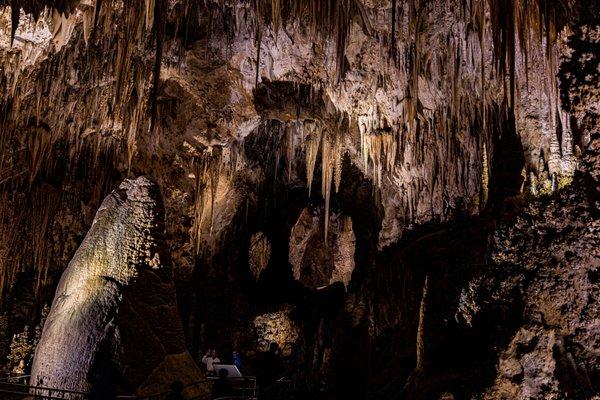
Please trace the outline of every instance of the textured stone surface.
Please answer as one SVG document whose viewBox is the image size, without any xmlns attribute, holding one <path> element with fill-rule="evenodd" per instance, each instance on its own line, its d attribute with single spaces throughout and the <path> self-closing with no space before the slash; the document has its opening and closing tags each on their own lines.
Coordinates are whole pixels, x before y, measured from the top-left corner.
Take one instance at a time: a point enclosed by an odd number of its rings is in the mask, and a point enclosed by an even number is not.
<svg viewBox="0 0 600 400">
<path fill-rule="evenodd" d="M 507 347 L 501 350 L 495 382 L 486 397 L 492 399 L 510 398 L 523 399 L 559 399 L 564 398 L 585 399 L 600 395 L 600 310 L 598 306 L 600 299 L 600 222 L 598 172 L 600 161 L 598 155 L 600 114 L 598 108 L 599 82 L 591 76 L 599 72 L 600 25 L 581 24 L 568 41 L 570 56 L 562 63 L 563 90 L 570 100 L 566 103 L 573 112 L 580 137 L 577 143 L 585 152 L 574 182 L 552 198 L 533 201 L 512 222 L 500 225 L 493 237 L 492 258 L 497 267 L 484 280 L 486 294 L 475 303 L 480 304 L 509 298 L 521 308 L 521 320 Z M 588 12 L 594 12 L 591 5 Z"/>
<path fill-rule="evenodd" d="M 267 267 L 271 254 L 271 244 L 269 240 L 263 232 L 257 232 L 251 236 L 248 258 L 249 266 L 254 278 L 258 280 L 262 271 Z"/>
<path fill-rule="evenodd" d="M 561 70 L 561 78 L 563 95 L 567 99 L 566 106 L 573 114 L 579 134 L 576 143 L 579 149 L 586 152 L 583 161 L 585 170 L 589 177 L 595 181 L 600 182 L 600 137 L 600 80 L 598 76 L 600 69 L 600 22 L 598 18 L 594 19 L 593 15 L 597 15 L 600 10 L 600 6 L 590 4 L 588 9 L 582 7 L 584 15 L 582 18 L 585 22 L 577 26 L 574 32 L 568 39 L 569 56 L 564 60 Z M 596 187 L 596 191 L 600 191 L 600 183 Z M 586 21 L 591 18 L 591 22 Z"/>
<path fill-rule="evenodd" d="M 350 281 L 354 267 L 355 238 L 350 217 L 342 214 L 336 214 L 330 215 L 327 243 L 324 239 L 324 220 L 322 214 L 318 208 L 305 208 L 300 215 L 290 234 L 290 241 L 289 260 L 293 270 L 294 278 L 308 287 L 315 288 L 326 286 L 335 282 L 341 282 L 347 286 Z"/>
<path fill-rule="evenodd" d="M 523 399 L 556 398 L 587 398 L 600 390 L 597 384 L 600 378 L 600 355 L 597 351 L 600 346 L 600 311 L 597 305 L 600 300 L 600 286 L 597 281 L 600 270 L 600 223 L 597 210 L 587 196 L 570 188 L 563 191 L 553 200 L 537 201 L 528 206 L 515 222 L 501 227 L 495 235 L 493 258 L 497 266 L 483 284 L 491 291 L 476 302 L 480 305 L 508 298 L 522 307 L 520 325 L 506 348 L 500 350 L 497 376 L 488 398 L 494 399 L 507 398 Z"/>
<path fill-rule="evenodd" d="M 87 392 L 104 379 L 140 393 L 148 393 L 149 389 L 166 390 L 175 378 L 187 383 L 202 380 L 202 374 L 187 352 L 180 320 L 177 313 L 174 287 L 169 257 L 164 253 L 164 217 L 159 188 L 146 177 L 125 180 L 102 204 L 88 233 L 62 276 L 34 358 L 31 382 L 36 385 Z"/>
<path fill-rule="evenodd" d="M 254 321 L 254 326 L 257 337 L 257 350 L 263 352 L 268 351 L 270 344 L 274 342 L 278 344 L 283 356 L 290 356 L 297 344 L 299 332 L 299 328 L 294 321 L 290 320 L 290 309 L 283 310 L 264 314 L 256 317 Z"/>
<path fill-rule="evenodd" d="M 36 317 L 35 299 L 47 297 L 43 289 L 52 288 L 91 222 L 90 212 L 124 175 L 146 173 L 159 184 L 167 212 L 166 243 L 172 256 L 182 314 L 192 347 L 230 346 L 229 336 L 249 331 L 255 317 L 295 302 L 303 353 L 297 366 L 299 381 L 316 388 L 324 380 L 347 398 L 439 397 L 441 393 L 498 397 L 536 398 L 568 396 L 585 398 L 596 378 L 588 346 L 596 346 L 591 319 L 596 308 L 583 297 L 596 301 L 593 245 L 597 198 L 599 169 L 598 114 L 598 6 L 594 0 L 552 1 L 230 0 L 102 1 L 95 1 L 0 0 L 24 6 L 12 48 L 9 41 L 15 13 L 7 6 L 0 14 L 0 299 L 8 301 L 8 338 Z M 184 347 L 153 334 L 152 346 L 141 345 L 116 358 L 118 364 L 145 356 L 148 389 L 160 375 L 170 379 L 191 362 L 186 354 L 146 349 Z M 135 330 L 108 323 L 107 337 L 123 338 L 161 326 L 154 318 L 172 311 L 134 315 Z M 571 174 L 579 162 L 586 165 L 572 189 L 520 209 L 529 196 L 547 195 L 571 182 Z M 100 277 L 90 287 L 112 294 L 99 309 L 115 308 L 117 284 Z M 272 245 L 267 269 L 264 244 L 251 235 L 265 231 Z M 58 7 L 35 22 L 26 12 L 37 14 L 42 3 Z M 511 206 L 519 217 L 496 227 L 496 215 L 511 214 Z M 324 294 L 312 288 L 347 281 Z M 327 209 L 331 243 L 322 239 Z M 140 385 L 137 369 L 129 368 L 130 379 Z M 301 212 L 305 208 L 318 208 L 317 217 Z M 524 198 L 501 201 L 522 191 Z M 128 344 L 107 351 L 119 354 Z M 261 147 L 251 142 L 260 135 Z"/>
</svg>

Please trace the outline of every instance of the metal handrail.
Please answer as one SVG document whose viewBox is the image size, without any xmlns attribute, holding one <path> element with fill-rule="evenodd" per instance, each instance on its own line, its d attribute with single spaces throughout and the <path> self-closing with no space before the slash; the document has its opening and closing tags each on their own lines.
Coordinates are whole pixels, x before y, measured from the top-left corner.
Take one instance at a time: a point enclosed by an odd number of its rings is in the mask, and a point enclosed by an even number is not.
<svg viewBox="0 0 600 400">
<path fill-rule="evenodd" d="M 29 398 L 33 397 L 33 399 L 54 400 L 66 400 L 66 398 L 64 397 L 56 397 L 48 395 L 38 395 L 25 392 L 20 392 L 0 389 L 0 393 L 7 394 L 11 394 L 24 396 L 27 398 Z"/>
<path fill-rule="evenodd" d="M 159 399 L 167 395 L 171 394 L 171 390 L 144 396 L 117 396 L 117 399 L 123 399 L 148 400 Z M 202 384 L 209 383 L 210 381 L 209 379 L 206 379 L 194 382 L 193 382 L 184 386 L 182 390 L 184 391 L 189 388 L 196 386 L 200 386 Z"/>
<path fill-rule="evenodd" d="M 9 382 L 8 380 L 13 379 L 19 380 L 30 378 L 30 375 L 19 375 L 21 376 L 3 378 L 0 382 L 0 393 L 16 395 L 21 395 L 35 399 L 56 400 L 63 400 L 71 398 L 74 395 L 80 396 L 85 399 L 89 398 L 89 393 L 79 391 L 41 386 L 34 386 L 24 383 Z M 228 380 L 236 381 L 251 382 L 252 387 L 246 387 L 232 388 L 238 391 L 250 391 L 249 395 L 235 396 L 219 399 L 223 400 L 230 399 L 238 399 L 255 400 L 257 396 L 256 376 L 248 376 L 246 377 L 236 377 L 228 378 Z M 124 400 L 147 400 L 160 399 L 170 394 L 171 390 L 146 396 L 126 395 L 119 395 L 115 399 Z M 211 383 L 211 379 L 204 379 L 199 381 L 193 382 L 184 386 L 183 390 L 209 383 Z M 49 392 L 47 394 L 35 393 L 39 391 Z"/>
<path fill-rule="evenodd" d="M 62 400 L 69 399 L 74 395 L 88 400 L 90 394 L 85 392 L 76 391 L 65 389 L 37 386 L 7 382 L 0 382 L 0 393 L 16 395 L 22 395 L 26 397 L 31 397 L 35 399 Z M 171 391 L 167 391 L 162 393 L 158 393 L 146 396 L 124 395 L 115 396 L 117 400 L 148 400 L 161 398 L 171 393 Z M 188 388 L 199 384 L 209 382 L 205 380 L 187 385 L 183 388 Z M 41 393 L 39 392 L 48 392 L 46 393 Z"/>
<path fill-rule="evenodd" d="M 29 378 L 32 376 L 30 375 L 18 375 L 16 376 L 9 376 L 1 378 L 0 379 L 0 383 L 12 383 L 11 380 L 19 380 Z"/>
<path fill-rule="evenodd" d="M 0 385 L 10 386 L 17 387 L 26 388 L 32 390 L 38 390 L 55 391 L 70 394 L 86 395 L 89 393 L 71 390 L 55 388 L 40 386 L 35 386 L 23 384 L 7 382 L 0 382 Z"/>
</svg>

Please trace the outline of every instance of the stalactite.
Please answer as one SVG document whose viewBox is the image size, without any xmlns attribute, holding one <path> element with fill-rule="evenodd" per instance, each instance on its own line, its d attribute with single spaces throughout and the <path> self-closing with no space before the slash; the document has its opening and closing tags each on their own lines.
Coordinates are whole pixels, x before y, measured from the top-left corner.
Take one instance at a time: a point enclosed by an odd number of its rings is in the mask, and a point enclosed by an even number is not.
<svg viewBox="0 0 600 400">
<path fill-rule="evenodd" d="M 214 147 L 204 151 L 201 156 L 194 159 L 194 201 L 193 205 L 194 219 L 194 223 L 192 229 L 192 238 L 195 244 L 196 254 L 200 253 L 200 246 L 202 243 L 202 235 L 205 232 L 212 237 L 214 225 L 215 207 L 219 185 L 219 181 L 222 175 L 231 177 L 235 168 L 235 157 L 229 157 L 229 160 L 224 160 L 222 149 Z M 208 214 L 208 227 L 204 231 L 205 214 Z"/>
<path fill-rule="evenodd" d="M 217 192 L 218 185 L 220 172 L 220 163 L 216 162 L 212 162 L 210 165 L 210 222 L 209 235 L 212 235 L 214 224 L 215 200 Z"/>
<path fill-rule="evenodd" d="M 153 71 L 153 82 L 150 100 L 151 108 L 151 129 L 153 128 L 156 122 L 157 110 L 157 106 L 158 88 L 160 80 L 160 73 L 162 60 L 165 32 L 166 22 L 167 0 L 154 0 L 154 8 L 153 12 L 154 16 L 154 30 L 156 46 L 155 51 L 155 57 Z M 146 11 L 147 14 L 150 11 Z"/>
<path fill-rule="evenodd" d="M 293 122 L 285 125 L 286 132 L 286 136 L 287 140 L 286 146 L 287 152 L 286 156 L 287 160 L 287 171 L 288 179 L 292 179 L 292 170 L 295 160 L 295 146 L 294 137 L 297 132 L 298 126 L 297 122 Z"/>
<path fill-rule="evenodd" d="M 102 6 L 103 0 L 96 0 L 94 7 L 94 17 L 92 27 L 91 41 L 94 41 L 97 27 L 98 20 L 102 9 Z"/>
<path fill-rule="evenodd" d="M 381 188 L 382 178 L 384 171 L 393 172 L 396 165 L 396 157 L 398 153 L 398 141 L 392 131 L 388 126 L 387 122 L 383 121 L 376 111 L 373 109 L 371 115 L 363 115 L 358 118 L 359 131 L 361 139 L 361 153 L 366 174 L 372 167 L 373 181 Z"/>
<path fill-rule="evenodd" d="M 392 0 L 391 23 L 390 47 L 390 49 L 391 59 L 395 61 L 396 59 L 396 20 L 397 4 L 397 0 Z"/>
<path fill-rule="evenodd" d="M 13 45 L 16 31 L 19 25 L 20 15 L 20 8 L 16 1 L 12 1 L 11 6 L 11 30 L 10 43 L 11 47 Z"/>
<path fill-rule="evenodd" d="M 316 121 L 305 121 L 303 130 L 306 136 L 305 142 L 306 148 L 305 155 L 306 153 L 307 183 L 310 197 L 312 190 L 312 183 L 314 174 L 314 170 L 319 149 L 321 147 L 322 133 L 321 127 L 319 127 Z"/>
<path fill-rule="evenodd" d="M 328 131 L 324 132 L 322 140 L 322 185 L 321 192 L 325 200 L 324 233 L 325 243 L 327 243 L 328 233 L 331 190 L 335 176 L 335 183 L 336 191 L 339 186 L 339 179 L 341 179 L 341 170 L 342 147 L 339 128 L 334 131 Z"/>
<path fill-rule="evenodd" d="M 486 132 L 486 113 L 485 109 L 486 105 L 486 95 L 485 56 L 485 35 L 486 31 L 485 16 L 485 2 L 481 1 L 481 4 L 479 8 L 479 30 L 480 52 L 481 88 L 481 104 L 482 124 L 483 132 Z"/>
<path fill-rule="evenodd" d="M 194 170 L 194 177 L 195 181 L 194 190 L 194 220 L 193 233 L 192 235 L 195 241 L 195 245 L 196 253 L 199 253 L 201 243 L 200 238 L 201 234 L 204 206 L 205 189 L 207 184 L 206 179 L 208 168 L 208 164 L 204 158 L 195 161 Z"/>
<path fill-rule="evenodd" d="M 277 34 L 280 24 L 282 10 L 281 7 L 281 0 L 271 0 L 271 19 L 273 27 L 275 34 Z"/>
<path fill-rule="evenodd" d="M 259 86 L 258 85 L 260 66 L 260 53 L 262 41 L 263 23 L 263 5 L 261 0 L 257 0 L 255 4 L 255 11 L 257 19 L 256 34 L 256 46 L 257 50 L 256 57 L 256 65 L 255 82 L 255 86 Z M 279 21 L 279 19 L 276 20 Z"/>
<path fill-rule="evenodd" d="M 333 170 L 334 166 L 333 162 L 334 156 L 332 153 L 334 152 L 332 140 L 333 142 L 335 140 L 328 131 L 324 133 L 322 141 L 322 176 L 321 181 L 322 185 L 321 192 L 325 201 L 324 209 L 325 207 L 324 224 L 324 241 L 327 246 L 328 240 L 329 212 L 330 199 L 333 176 Z"/>
<path fill-rule="evenodd" d="M 340 187 L 341 183 L 342 171 L 343 147 L 342 143 L 342 139 L 339 135 L 336 139 L 336 149 L 334 171 L 334 180 L 335 190 L 338 194 Z"/>
</svg>

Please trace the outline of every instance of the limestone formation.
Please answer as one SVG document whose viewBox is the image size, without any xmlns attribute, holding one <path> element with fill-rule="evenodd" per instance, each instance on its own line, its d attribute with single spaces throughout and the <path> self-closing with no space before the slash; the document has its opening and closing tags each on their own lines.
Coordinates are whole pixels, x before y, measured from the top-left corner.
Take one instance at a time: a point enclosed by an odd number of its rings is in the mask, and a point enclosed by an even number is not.
<svg viewBox="0 0 600 400">
<path fill-rule="evenodd" d="M 269 239 L 261 232 L 257 232 L 251 236 L 248 258 L 250 269 L 255 279 L 259 279 L 261 272 L 267 267 L 271 253 L 271 245 Z"/>
<path fill-rule="evenodd" d="M 590 400 L 600 396 L 598 361 L 598 236 L 600 173 L 600 1 L 591 0 L 0 0 L 0 367 L 26 373 L 35 343 L 31 327 L 41 326 L 43 305 L 56 297 L 35 356 L 32 383 L 90 391 L 118 381 L 122 393 L 159 393 L 176 378 L 188 382 L 201 378 L 194 363 L 207 349 L 216 349 L 224 360 L 241 353 L 244 372 L 256 374 L 256 354 L 274 339 L 285 352 L 285 375 L 297 381 L 296 398 L 373 399 L 547 399 Z"/>
<path fill-rule="evenodd" d="M 347 286 L 350 281 L 354 267 L 355 240 L 350 217 L 342 214 L 329 215 L 329 222 L 327 240 L 324 239 L 324 216 L 316 209 L 305 208 L 300 215 L 296 223 L 291 230 L 289 260 L 292 266 L 294 278 L 309 287 L 316 288 L 329 285 L 335 282 L 341 282 Z"/>
<path fill-rule="evenodd" d="M 500 348 L 495 379 L 485 398 L 492 399 L 588 398 L 596 393 L 595 382 L 599 375 L 600 356 L 595 349 L 600 348 L 600 314 L 597 305 L 600 300 L 600 287 L 597 282 L 600 269 L 600 226 L 593 203 L 584 191 L 567 188 L 554 199 L 534 202 L 525 208 L 515 221 L 500 225 L 494 234 L 493 267 L 478 281 L 479 295 L 475 304 L 483 309 L 474 314 L 485 312 L 486 304 L 510 304 L 519 315 L 514 320 L 518 324 L 506 347 Z"/>
<path fill-rule="evenodd" d="M 281 351 L 283 356 L 290 356 L 297 344 L 299 332 L 298 327 L 295 322 L 290 319 L 290 309 L 283 310 L 269 313 L 257 316 L 253 322 L 257 337 L 257 350 L 263 352 L 268 351 L 271 343 L 277 343 Z"/>
<path fill-rule="evenodd" d="M 164 247 L 164 213 L 159 188 L 144 176 L 134 179 L 127 179 L 102 202 L 90 229 L 61 278 L 34 357 L 31 381 L 33 385 L 84 392 L 103 390 L 112 385 L 141 394 L 159 393 L 168 389 L 173 380 L 180 380 L 186 384 L 203 380 L 203 376 L 187 351 L 177 308 L 170 261 Z"/>
</svg>

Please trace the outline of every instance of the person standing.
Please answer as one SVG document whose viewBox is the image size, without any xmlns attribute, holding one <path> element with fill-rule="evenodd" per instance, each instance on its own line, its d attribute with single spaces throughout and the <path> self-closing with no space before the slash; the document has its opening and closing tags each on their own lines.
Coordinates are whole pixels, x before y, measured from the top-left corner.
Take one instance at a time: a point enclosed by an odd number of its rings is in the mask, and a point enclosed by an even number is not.
<svg viewBox="0 0 600 400">
<path fill-rule="evenodd" d="M 267 388 L 273 385 L 281 375 L 282 369 L 282 364 L 279 352 L 279 347 L 277 343 L 271 342 L 268 351 L 263 353 L 260 362 L 261 371 L 257 374 L 258 384 L 263 389 Z"/>
<path fill-rule="evenodd" d="M 206 368 L 207 374 L 211 375 L 215 375 L 215 371 L 214 364 L 217 364 L 221 362 L 221 361 L 217 356 L 216 350 L 212 349 L 213 350 L 209 349 L 202 359 L 202 363 L 206 365 Z"/>
<path fill-rule="evenodd" d="M 232 354 L 232 358 L 233 364 L 237 366 L 237 368 L 241 370 L 241 363 L 242 365 L 241 355 L 239 351 L 237 350 L 233 350 Z"/>
</svg>

